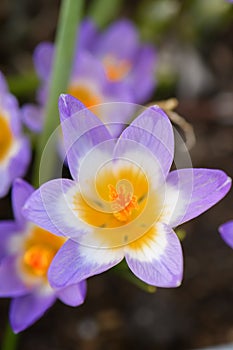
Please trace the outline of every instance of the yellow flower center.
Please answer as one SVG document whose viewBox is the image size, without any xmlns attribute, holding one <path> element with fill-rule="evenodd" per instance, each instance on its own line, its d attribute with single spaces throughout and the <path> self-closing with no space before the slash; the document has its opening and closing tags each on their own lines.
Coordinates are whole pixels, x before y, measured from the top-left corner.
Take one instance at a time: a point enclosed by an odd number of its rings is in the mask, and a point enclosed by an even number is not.
<svg viewBox="0 0 233 350">
<path fill-rule="evenodd" d="M 105 71 L 107 76 L 110 81 L 118 81 L 124 79 L 129 72 L 131 68 L 131 63 L 127 60 L 123 60 L 125 59 L 120 60 L 116 58 L 112 55 L 107 55 L 103 60 L 104 68 L 105 66 Z"/>
<path fill-rule="evenodd" d="M 66 238 L 58 237 L 45 230 L 37 226 L 33 226 L 24 244 L 24 251 L 21 262 L 24 274 L 28 277 L 41 277 L 47 280 L 47 272 L 50 265 L 55 255 L 59 249 L 63 244 Z"/>
<path fill-rule="evenodd" d="M 94 244 L 99 241 L 101 246 L 106 247 L 114 247 L 129 243 L 143 236 L 149 230 L 160 215 L 161 207 L 161 203 L 160 199 L 150 186 L 150 182 L 143 170 L 138 166 L 130 164 L 129 166 L 124 166 L 114 170 L 109 166 L 101 168 L 98 173 L 94 178 L 94 183 L 87 182 L 88 193 L 82 192 L 76 192 L 73 197 L 73 207 L 76 214 L 80 219 L 91 227 L 89 236 L 86 236 L 85 244 Z"/>
<path fill-rule="evenodd" d="M 6 118 L 2 115 L 0 115 L 0 161 L 3 161 L 7 155 L 8 152 L 11 146 L 13 141 L 13 137 L 12 132 L 10 128 L 9 124 Z"/>
<path fill-rule="evenodd" d="M 71 84 L 68 90 L 68 93 L 73 96 L 77 98 L 79 100 L 88 108 L 101 103 L 102 101 L 102 97 L 96 92 L 88 86 L 75 84 Z"/>
<path fill-rule="evenodd" d="M 147 199 L 148 183 L 145 174 L 141 169 L 123 168 L 116 175 L 109 169 L 100 171 L 95 178 L 95 185 L 97 198 L 85 198 L 78 192 L 74 197 L 74 204 L 75 210 L 80 218 L 87 223 L 96 227 L 104 227 L 111 228 L 120 227 L 135 219 L 140 214 L 143 209 Z"/>
</svg>

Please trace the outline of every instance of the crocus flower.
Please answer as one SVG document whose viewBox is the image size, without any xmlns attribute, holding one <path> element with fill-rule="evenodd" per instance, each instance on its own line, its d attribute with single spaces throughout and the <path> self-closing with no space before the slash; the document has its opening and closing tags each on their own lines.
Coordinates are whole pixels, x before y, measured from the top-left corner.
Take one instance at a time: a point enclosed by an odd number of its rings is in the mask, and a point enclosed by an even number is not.
<svg viewBox="0 0 233 350">
<path fill-rule="evenodd" d="M 1 178 L 0 187 L 0 198 L 6 195 L 14 179 L 19 176 L 23 176 L 25 173 L 30 160 L 30 155 L 31 155 L 29 142 L 23 135 L 21 128 L 20 112 L 17 100 L 9 91 L 3 74 L 0 71 L 0 180 Z"/>
<path fill-rule="evenodd" d="M 155 86 L 155 50 L 150 45 L 143 45 L 140 43 L 136 29 L 131 22 L 125 20 L 119 21 L 108 28 L 104 33 L 100 34 L 94 24 L 91 20 L 87 20 L 82 23 L 80 28 L 77 47 L 75 52 L 71 74 L 67 92 L 83 102 L 86 107 L 90 107 L 96 105 L 108 102 L 127 102 L 140 103 L 146 101 L 151 95 Z M 51 75 L 54 52 L 54 44 L 47 42 L 39 44 L 35 50 L 33 58 L 36 71 L 40 80 L 41 84 L 37 94 L 37 99 L 38 105 L 28 104 L 23 107 L 23 120 L 28 127 L 35 132 L 40 132 L 42 128 L 44 115 L 44 106 L 46 102 L 48 93 L 48 88 Z M 109 123 L 109 113 L 101 113 L 102 122 Z M 122 118 L 128 123 L 127 115 L 122 115 L 122 111 L 116 111 L 117 116 Z M 114 111 L 111 111 L 111 119 L 113 116 Z"/>
<path fill-rule="evenodd" d="M 182 279 L 183 263 L 181 246 L 173 228 L 201 214 L 220 200 L 230 189 L 231 181 L 223 171 L 210 169 L 180 169 L 169 172 L 173 160 L 174 146 L 173 129 L 167 116 L 157 105 L 143 111 L 122 133 L 118 139 L 113 139 L 104 124 L 89 110 L 84 110 L 82 104 L 68 95 L 61 95 L 59 103 L 68 164 L 73 180 L 65 179 L 58 179 L 47 182 L 31 195 L 23 209 L 28 219 L 59 236 L 64 236 L 68 239 L 56 255 L 50 267 L 48 274 L 50 283 L 58 289 L 107 270 L 125 258 L 129 267 L 137 277 L 149 284 L 161 287 L 175 287 L 180 285 Z"/>
<path fill-rule="evenodd" d="M 0 297 L 13 297 L 10 307 L 10 321 L 13 331 L 17 333 L 28 327 L 41 317 L 47 309 L 51 307 L 57 298 L 71 306 L 76 306 L 83 303 L 86 291 L 86 285 L 85 281 L 73 285 L 66 288 L 55 290 L 49 284 L 47 277 L 47 271 L 54 256 L 65 241 L 65 237 L 58 237 L 47 231 L 25 220 L 21 212 L 22 207 L 27 199 L 34 190 L 28 183 L 20 179 L 16 179 L 13 185 L 12 192 L 12 199 L 15 221 L 4 221 L 0 222 Z"/>
<path fill-rule="evenodd" d="M 220 226 L 219 229 L 220 234 L 224 241 L 232 248 L 233 248 L 233 221 L 228 221 Z"/>
</svg>

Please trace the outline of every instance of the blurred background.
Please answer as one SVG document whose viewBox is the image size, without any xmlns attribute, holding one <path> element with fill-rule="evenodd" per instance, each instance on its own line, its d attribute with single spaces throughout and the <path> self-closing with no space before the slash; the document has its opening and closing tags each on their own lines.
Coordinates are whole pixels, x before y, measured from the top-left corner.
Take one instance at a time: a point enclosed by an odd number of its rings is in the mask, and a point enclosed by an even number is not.
<svg viewBox="0 0 233 350">
<path fill-rule="evenodd" d="M 221 344 L 233 343 L 233 252 L 221 239 L 217 230 L 218 226 L 229 219 L 233 219 L 233 190 L 224 200 L 209 211 L 182 227 L 187 232 L 183 243 L 185 266 L 183 285 L 176 289 L 159 289 L 154 293 L 147 292 L 123 278 L 118 274 L 111 270 L 100 276 L 95 276 L 89 280 L 87 298 L 85 304 L 75 309 L 66 306 L 58 302 L 37 323 L 21 334 L 19 342 L 19 349 L 30 350 L 64 350 L 79 349 L 83 350 L 116 349 L 192 349 Z M 176 97 L 180 103 L 176 111 L 193 125 L 196 136 L 196 143 L 190 152 L 194 167 L 219 168 L 225 170 L 233 178 L 233 4 L 224 0 L 152 0 L 119 2 L 115 0 L 112 10 L 101 17 L 95 7 L 94 1 L 85 1 L 85 14 L 90 14 L 103 29 L 114 20 L 122 17 L 131 19 L 138 28 L 142 40 L 152 43 L 157 48 L 158 62 L 155 73 L 158 84 L 153 97 L 149 102 Z M 35 93 L 38 83 L 32 61 L 32 53 L 37 44 L 42 41 L 53 41 L 57 23 L 60 1 L 56 0 L 19 0 L 0 0 L 0 31 L 1 35 L 0 56 L 0 69 L 8 79 L 11 92 L 17 96 L 21 104 L 35 100 Z M 8 317 L 9 300 L 0 298 L 0 343 Z M 0 200 L 0 218 L 12 218 L 10 197 Z"/>
</svg>

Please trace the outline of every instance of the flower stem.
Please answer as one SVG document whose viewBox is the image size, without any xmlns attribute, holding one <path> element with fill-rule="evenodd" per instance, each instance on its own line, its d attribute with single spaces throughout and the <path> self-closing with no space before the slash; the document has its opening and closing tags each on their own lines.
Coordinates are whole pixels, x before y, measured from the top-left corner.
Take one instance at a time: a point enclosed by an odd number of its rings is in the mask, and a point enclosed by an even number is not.
<svg viewBox="0 0 233 350">
<path fill-rule="evenodd" d="M 125 260 L 122 261 L 122 262 L 112 268 L 111 271 L 112 271 L 119 275 L 120 277 L 124 278 L 130 282 L 135 285 L 139 288 L 148 293 L 155 293 L 156 291 L 156 287 L 148 284 L 137 278 L 130 270 Z"/>
<path fill-rule="evenodd" d="M 55 43 L 56 48 L 52 73 L 49 89 L 49 93 L 45 111 L 45 117 L 44 128 L 37 145 L 36 152 L 33 174 L 33 184 L 38 187 L 39 183 L 39 173 L 41 157 L 46 144 L 49 138 L 58 125 L 59 124 L 58 109 L 58 99 L 60 94 L 66 92 L 71 69 L 76 42 L 77 29 L 80 21 L 83 10 L 84 0 L 63 0 L 61 6 Z M 54 174 L 54 168 L 56 165 L 56 149 L 50 150 L 49 162 L 43 170 L 43 179 L 50 180 Z"/>
<path fill-rule="evenodd" d="M 19 336 L 13 333 L 11 328 L 9 324 L 9 322 L 6 327 L 5 334 L 4 332 L 4 337 L 2 346 L 2 350 L 15 350 L 17 347 L 18 340 Z"/>
</svg>

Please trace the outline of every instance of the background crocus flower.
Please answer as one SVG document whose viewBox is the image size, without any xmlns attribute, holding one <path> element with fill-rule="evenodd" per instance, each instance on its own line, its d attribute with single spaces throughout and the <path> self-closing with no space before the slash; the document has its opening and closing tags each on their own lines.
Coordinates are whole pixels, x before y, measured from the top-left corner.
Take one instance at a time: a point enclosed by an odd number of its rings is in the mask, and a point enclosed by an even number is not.
<svg viewBox="0 0 233 350">
<path fill-rule="evenodd" d="M 230 189 L 231 181 L 223 171 L 208 169 L 181 169 L 169 172 L 173 160 L 174 148 L 173 130 L 170 121 L 163 111 L 157 106 L 146 109 L 125 129 L 117 140 L 113 139 L 104 124 L 88 110 L 84 110 L 78 100 L 74 111 L 75 99 L 68 95 L 62 95 L 59 104 L 68 163 L 71 174 L 74 180 L 58 179 L 50 181 L 33 193 L 24 206 L 24 212 L 28 219 L 59 236 L 63 235 L 69 238 L 54 258 L 49 270 L 49 280 L 53 286 L 61 288 L 107 270 L 125 258 L 129 267 L 137 277 L 150 284 L 161 287 L 175 287 L 180 285 L 182 279 L 183 263 L 181 246 L 173 228 L 197 216 L 218 202 Z"/>
<path fill-rule="evenodd" d="M 73 66 L 67 92 L 77 98 L 87 107 L 109 102 L 126 102 L 141 103 L 146 101 L 151 95 L 155 87 L 155 65 L 156 61 L 154 48 L 149 45 L 142 45 L 139 40 L 137 31 L 133 24 L 129 21 L 124 20 L 118 21 L 107 29 L 104 33 L 99 33 L 93 22 L 85 20 L 80 27 L 78 43 L 74 57 Z M 41 82 L 37 95 L 38 105 L 28 104 L 23 107 L 23 119 L 26 125 L 35 132 L 40 132 L 43 124 L 43 107 L 46 103 L 54 53 L 54 44 L 45 42 L 38 45 L 34 53 L 34 63 L 36 71 Z M 101 112 L 101 117 L 103 122 L 108 122 L 108 113 Z M 122 111 L 117 111 L 118 118 L 122 115 Z M 126 114 L 123 119 L 128 122 Z M 111 110 L 111 114 L 115 113 Z"/>
<path fill-rule="evenodd" d="M 232 248 L 233 248 L 233 221 L 228 221 L 220 226 L 219 229 L 220 234 L 224 241 Z"/>
<path fill-rule="evenodd" d="M 31 154 L 30 147 L 28 140 L 23 134 L 21 128 L 20 111 L 17 100 L 9 91 L 3 74 L 0 71 L 0 180 L 0 197 L 6 195 L 14 179 L 19 176 L 23 176 L 27 169 L 30 159 Z"/>
<path fill-rule="evenodd" d="M 71 306 L 77 306 L 83 303 L 86 292 L 86 282 L 84 281 L 67 288 L 56 290 L 50 287 L 47 277 L 47 271 L 54 256 L 65 241 L 65 238 L 58 237 L 43 229 L 25 220 L 21 212 L 22 207 L 27 199 L 34 190 L 28 183 L 20 179 L 16 179 L 13 185 L 12 194 L 12 201 L 15 218 L 15 221 L 4 221 L 0 222 L 0 297 L 13 297 L 10 307 L 10 321 L 12 328 L 16 333 L 21 331 L 28 327 L 40 318 L 49 307 L 51 307 L 57 298 Z"/>
</svg>

